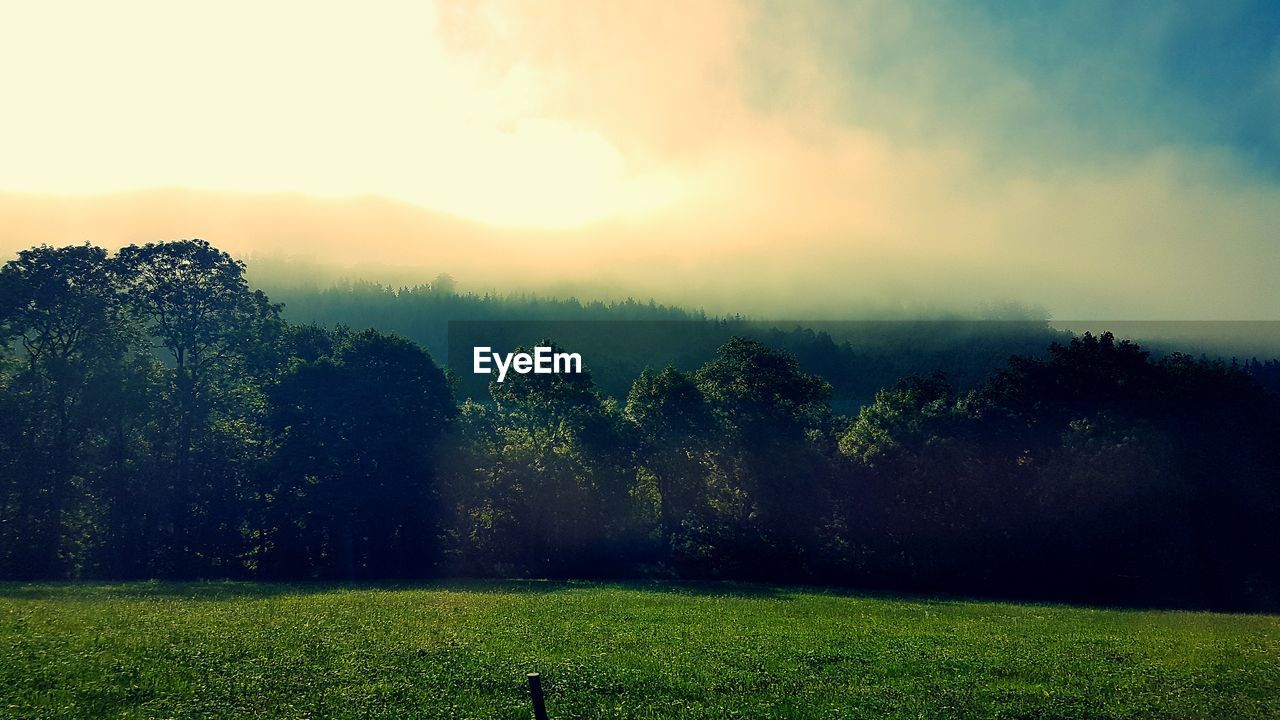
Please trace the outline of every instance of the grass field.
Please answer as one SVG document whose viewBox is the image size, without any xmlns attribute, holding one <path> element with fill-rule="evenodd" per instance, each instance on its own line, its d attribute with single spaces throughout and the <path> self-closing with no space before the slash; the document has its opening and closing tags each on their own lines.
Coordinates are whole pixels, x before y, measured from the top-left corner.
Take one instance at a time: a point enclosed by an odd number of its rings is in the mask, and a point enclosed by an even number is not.
<svg viewBox="0 0 1280 720">
<path fill-rule="evenodd" d="M 238 584 L 0 585 L 0 718 L 332 717 L 529 718 L 524 673 L 542 672 L 551 718 L 1280 718 L 1280 617 L 1133 611 L 863 596 L 754 586 L 614 585 L 527 582 L 397 586 L 345 586 Z"/>
</svg>

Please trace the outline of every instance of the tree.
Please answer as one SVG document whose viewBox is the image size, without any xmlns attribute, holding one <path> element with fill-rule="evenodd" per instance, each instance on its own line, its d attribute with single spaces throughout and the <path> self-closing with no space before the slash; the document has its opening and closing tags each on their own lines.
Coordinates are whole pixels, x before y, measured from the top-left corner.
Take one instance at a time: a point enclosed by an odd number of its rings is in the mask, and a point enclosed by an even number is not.
<svg viewBox="0 0 1280 720">
<path fill-rule="evenodd" d="M 276 448 L 262 495 L 267 522 L 259 536 L 261 570 L 270 575 L 295 575 L 302 571 L 337 578 L 422 576 L 432 571 L 435 560 L 436 444 L 454 412 L 444 375 L 424 350 L 407 340 L 371 331 L 338 335 L 330 352 L 313 360 L 298 359 L 268 392 L 270 407 L 268 420 Z"/>
<path fill-rule="evenodd" d="M 941 585 L 963 590 L 994 589 L 994 576 L 1007 564 L 1003 559 L 1009 532 L 1024 520 L 1017 510 L 1025 493 L 1010 476 L 1005 455 L 991 452 L 966 411 L 965 398 L 957 395 L 945 377 L 938 374 L 926 378 L 910 377 L 876 393 L 873 403 L 864 407 L 840 437 L 838 447 L 844 463 L 837 504 L 847 521 L 848 546 L 855 551 L 844 563 L 874 582 L 920 590 Z"/>
<path fill-rule="evenodd" d="M 452 295 L 456 294 L 457 283 L 454 277 L 447 273 L 439 273 L 431 282 L 429 286 L 430 290 L 433 295 Z"/>
<path fill-rule="evenodd" d="M 78 554 L 71 546 L 79 532 L 71 524 L 86 522 L 82 497 L 91 491 L 82 446 L 100 419 L 92 410 L 119 369 L 130 336 L 121 314 L 119 298 L 105 251 L 87 244 L 57 248 L 42 246 L 26 250 L 0 268 L 0 324 L 6 344 L 16 341 L 23 353 L 3 386 L 3 412 L 8 420 L 21 419 L 21 424 L 0 440 L 0 462 L 5 466 L 3 535 L 0 539 L 0 565 L 11 575 L 46 577 L 65 572 Z"/>
<path fill-rule="evenodd" d="M 704 573 L 709 558 L 703 557 L 693 534 L 708 523 L 707 486 L 715 425 L 710 409 L 691 375 L 668 366 L 656 374 L 646 369 L 636 380 L 628 394 L 624 414 L 636 429 L 640 466 L 655 482 L 659 531 L 666 546 L 683 571 L 699 572 L 693 568 L 700 567 Z"/>
<path fill-rule="evenodd" d="M 242 454 L 248 446 L 244 433 L 254 433 L 259 419 L 250 409 L 257 404 L 259 375 L 250 360 L 268 333 L 280 324 L 278 307 L 270 304 L 262 293 L 250 290 L 244 277 L 244 264 L 199 239 L 129 246 L 119 251 L 116 265 L 132 311 L 153 343 L 169 353 L 169 385 L 166 403 L 171 413 L 170 428 L 162 428 L 156 444 L 168 448 L 167 494 L 170 498 L 171 570 L 187 574 L 215 566 L 238 564 L 240 516 L 236 508 L 252 459 Z"/>
<path fill-rule="evenodd" d="M 802 372 L 794 356 L 744 338 L 732 338 L 719 349 L 715 357 L 696 372 L 696 385 L 709 404 L 723 439 L 718 450 L 711 485 L 711 504 L 721 518 L 720 527 L 729 529 L 736 537 L 707 538 L 717 544 L 725 562 L 742 572 L 788 574 L 803 573 L 806 553 L 815 546 L 815 508 L 824 508 L 827 463 L 822 450 L 831 426 L 830 385 L 822 378 Z"/>
<path fill-rule="evenodd" d="M 635 504 L 631 492 L 634 468 L 620 410 L 613 401 L 600 399 L 589 372 L 568 374 L 511 374 L 502 383 L 490 382 L 490 391 L 498 413 L 495 429 L 501 446 L 500 464 L 493 470 L 497 505 L 514 509 L 507 515 L 516 521 L 515 527 L 494 529 L 509 539 L 508 557 L 524 569 L 542 574 L 601 573 L 627 566 L 627 555 L 636 552 Z M 563 350 L 548 339 L 538 343 L 557 352 Z"/>
</svg>

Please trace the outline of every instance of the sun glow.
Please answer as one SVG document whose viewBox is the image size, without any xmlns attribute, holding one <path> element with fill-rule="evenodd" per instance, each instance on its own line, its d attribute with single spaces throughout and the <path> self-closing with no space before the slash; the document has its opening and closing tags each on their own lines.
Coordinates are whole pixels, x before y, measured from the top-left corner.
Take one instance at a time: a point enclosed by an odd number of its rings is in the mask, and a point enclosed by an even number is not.
<svg viewBox="0 0 1280 720">
<path fill-rule="evenodd" d="M 336 195 L 375 193 L 488 223 L 520 226 L 565 227 L 659 208 L 679 198 L 680 181 L 669 173 L 637 173 L 618 149 L 594 130 L 537 111 L 547 81 L 534 72 L 487 73 L 477 60 L 440 42 L 436 8 L 420 2 L 357 5 L 235 2 L 210 6 L 163 2 L 130 2 L 126 6 L 57 2 L 10 6 L 0 30 L 0 92 L 9 110 L 0 117 L 0 191 L 94 193 L 162 187 Z"/>
<path fill-rule="evenodd" d="M 1273 134 L 1275 55 L 1262 23 L 1223 16 L 1224 27 L 1202 27 L 1202 10 L 1178 5 L 1153 13 L 1085 4 L 1088 10 L 1027 10 L 1064 26 L 1040 58 L 1038 28 L 958 0 L 762 3 L 755 0 L 700 0 L 674 8 L 647 0 L 387 0 L 374 3 L 148 0 L 15 2 L 0 9 L 0 252 L 92 240 L 107 247 L 198 235 L 245 255 L 292 255 L 412 280 L 446 270 L 481 286 L 535 285 L 561 292 L 624 293 L 734 312 L 826 316 L 858 303 L 961 305 L 1010 297 L 1049 306 L 1059 317 L 1273 318 L 1277 304 L 1275 230 L 1280 224 L 1280 137 Z M 1189 59 L 1204 54 L 1206 72 L 1179 79 Z"/>
</svg>

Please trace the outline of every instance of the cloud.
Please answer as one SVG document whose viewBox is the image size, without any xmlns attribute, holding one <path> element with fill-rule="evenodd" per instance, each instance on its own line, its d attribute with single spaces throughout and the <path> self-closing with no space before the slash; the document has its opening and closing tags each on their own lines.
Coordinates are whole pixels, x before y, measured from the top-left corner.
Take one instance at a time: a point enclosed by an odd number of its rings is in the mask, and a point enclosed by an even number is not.
<svg viewBox="0 0 1280 720">
<path fill-rule="evenodd" d="M 720 30 L 671 36 L 665 14 L 581 12 L 581 5 L 540 13 L 528 37 L 524 19 L 508 17 L 501 53 L 547 69 L 569 96 L 554 96 L 547 109 L 597 128 L 610 143 L 679 167 L 690 194 L 683 205 L 652 219 L 654 265 L 685 265 L 698 277 L 710 266 L 735 269 L 697 284 L 703 296 L 756 312 L 835 312 L 865 302 L 967 303 L 998 295 L 1046 303 L 1061 317 L 1273 317 L 1280 294 L 1269 279 L 1280 267 L 1273 230 L 1280 220 L 1280 191 L 1239 144 L 1224 140 L 1197 115 L 1180 112 L 1197 98 L 1196 82 L 1168 78 L 1168 66 L 1181 52 L 1208 58 L 1191 33 L 1192 10 L 1117 18 L 1107 9 L 1066 7 L 1010 19 L 963 5 L 860 3 L 707 4 L 691 27 Z M 1225 62 L 1224 75 L 1262 76 L 1272 57 L 1255 47 L 1252 56 Z M 643 48 L 673 48 L 665 63 L 647 63 Z M 1238 12 L 1206 31 L 1220 37 L 1226 24 L 1249 21 Z M 1248 86 L 1224 116 L 1251 104 Z M 570 37 L 546 30 L 568 26 Z"/>
<path fill-rule="evenodd" d="M 1246 7 L 1135 7 L 1076 3 L 1029 8 L 1018 4 L 704 0 L 674 8 L 647 2 L 518 4 L 479 0 L 443 3 L 424 29 L 423 48 L 379 60 L 353 59 L 356 77 L 331 64 L 320 74 L 341 80 L 329 93 L 303 92 L 364 109 L 318 120 L 299 162 L 307 179 L 281 171 L 273 158 L 238 154 L 219 189 L 381 194 L 433 208 L 432 213 L 393 203 L 185 195 L 184 212 L 147 211 L 137 195 L 127 218 L 76 211 L 113 237 L 190 236 L 192 224 L 217 232 L 209 239 L 257 253 L 305 248 L 323 260 L 453 272 L 473 286 L 557 287 L 599 294 L 648 296 L 720 310 L 779 316 L 841 317 L 874 308 L 968 306 L 997 297 L 1047 305 L 1060 318 L 1275 318 L 1280 292 L 1272 279 L 1280 269 L 1277 117 L 1280 77 L 1273 9 Z M 48 238 L 27 195 L 0 205 L 0 221 Z M 152 178 L 166 178 L 167 165 L 151 157 Z M 223 141 L 257 131 L 247 120 Z M 91 233 L 88 221 L 50 226 Z M 400 62 L 421 63 L 420 71 L 387 70 Z M 389 72 L 371 89 L 360 77 Z M 273 105 L 297 123 L 289 103 Z M 208 187 L 180 178 L 167 184 Z"/>
</svg>

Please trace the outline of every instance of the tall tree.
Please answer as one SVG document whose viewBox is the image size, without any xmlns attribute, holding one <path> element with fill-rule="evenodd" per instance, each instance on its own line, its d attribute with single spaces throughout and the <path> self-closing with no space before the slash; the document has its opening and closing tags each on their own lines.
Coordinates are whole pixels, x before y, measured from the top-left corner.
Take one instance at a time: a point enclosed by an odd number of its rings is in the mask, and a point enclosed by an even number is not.
<svg viewBox="0 0 1280 720">
<path fill-rule="evenodd" d="M 704 571 L 708 563 L 697 542 L 696 533 L 708 523 L 707 485 L 715 434 L 715 424 L 708 404 L 691 376 L 672 367 L 668 367 L 657 373 L 646 370 L 637 378 L 627 397 L 625 415 L 637 430 L 639 463 L 655 485 L 659 531 L 666 547 L 682 570 L 689 572 Z"/>
<path fill-rule="evenodd" d="M 503 453 L 496 484 L 504 505 L 513 506 L 517 528 L 508 536 L 519 542 L 510 555 L 525 569 L 541 574 L 601 573 L 625 563 L 623 553 L 633 551 L 634 507 L 630 492 L 633 476 L 630 449 L 617 403 L 600 398 L 589 372 L 570 374 L 510 374 L 503 383 L 490 382 L 490 391 L 499 415 L 496 428 Z M 562 351 L 555 343 L 544 339 L 539 345 Z"/>
<path fill-rule="evenodd" d="M 718 455 L 712 500 L 739 538 L 725 540 L 724 555 L 743 570 L 774 574 L 802 571 L 804 554 L 814 546 L 814 508 L 825 506 L 825 461 L 819 449 L 827 443 L 831 424 L 830 385 L 820 377 L 802 372 L 795 357 L 752 340 L 736 337 L 725 343 L 714 358 L 696 372 L 697 387 L 707 400 L 717 420 L 724 444 Z"/>
<path fill-rule="evenodd" d="M 262 569 L 265 574 L 297 574 L 305 569 L 318 576 L 346 578 L 360 577 L 421 576 L 432 571 L 436 558 L 436 444 L 454 410 L 444 375 L 422 348 L 406 340 L 371 330 L 337 337 L 332 350 L 313 360 L 298 359 L 269 391 L 269 424 L 278 450 L 269 466 L 264 494 L 269 525 L 261 531 Z"/>
<path fill-rule="evenodd" d="M 240 455 L 247 445 L 239 435 L 252 431 L 259 419 L 252 411 L 257 393 L 252 360 L 269 330 L 279 324 L 279 312 L 262 293 L 250 290 L 244 276 L 245 265 L 201 239 L 128 246 L 119 252 L 117 262 L 130 307 L 157 348 L 166 351 L 170 377 L 168 403 L 172 413 L 172 431 L 160 440 L 170 448 L 169 492 L 174 572 L 190 573 L 234 563 L 240 519 L 234 511 L 250 460 Z"/>
<path fill-rule="evenodd" d="M 20 345 L 21 353 L 3 388 L 6 419 L 22 418 L 21 425 L 0 439 L 6 471 L 4 536 L 0 560 L 13 574 L 43 576 L 64 572 L 71 561 L 68 544 L 74 533 L 67 523 L 84 516 L 74 504 L 89 490 L 80 446 L 99 419 L 88 408 L 111 372 L 117 371 L 129 337 L 121 315 L 119 298 L 105 250 L 87 244 L 57 248 L 42 246 L 26 250 L 0 268 L 0 322 L 6 342 Z"/>
</svg>

